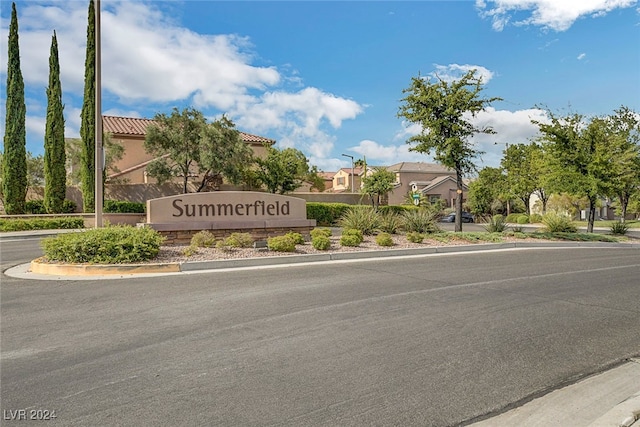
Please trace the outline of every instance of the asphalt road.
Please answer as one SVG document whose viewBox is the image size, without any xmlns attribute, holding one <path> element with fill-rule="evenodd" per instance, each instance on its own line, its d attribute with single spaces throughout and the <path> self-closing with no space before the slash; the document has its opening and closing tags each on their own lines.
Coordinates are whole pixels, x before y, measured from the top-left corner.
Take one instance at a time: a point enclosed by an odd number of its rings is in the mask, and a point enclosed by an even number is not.
<svg viewBox="0 0 640 427">
<path fill-rule="evenodd" d="M 478 417 L 513 405 L 640 354 L 640 252 L 636 249 L 569 249 L 518 250 L 300 266 L 104 281 L 30 281 L 1 276 L 1 341 L 2 425 L 129 426 L 317 426 L 445 426 L 465 424 Z M 2 242 L 3 265 L 19 262 L 27 243 Z M 52 422 L 7 420 L 23 408 L 27 417 L 46 414 L 29 410 L 56 411 Z"/>
</svg>

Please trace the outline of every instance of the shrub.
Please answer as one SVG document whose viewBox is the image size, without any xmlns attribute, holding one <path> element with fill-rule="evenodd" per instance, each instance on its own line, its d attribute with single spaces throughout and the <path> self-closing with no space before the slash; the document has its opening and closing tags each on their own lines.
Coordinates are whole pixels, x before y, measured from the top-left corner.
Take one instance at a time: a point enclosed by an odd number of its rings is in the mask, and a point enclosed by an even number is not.
<svg viewBox="0 0 640 427">
<path fill-rule="evenodd" d="M 355 247 L 359 246 L 361 242 L 356 235 L 342 235 L 340 239 L 340 244 L 343 246 Z"/>
<path fill-rule="evenodd" d="M 386 206 L 378 206 L 378 212 L 382 215 L 393 213 L 398 215 L 402 215 L 406 212 L 415 210 L 420 209 L 416 206 L 412 205 L 390 205 Z"/>
<path fill-rule="evenodd" d="M 326 250 L 330 249 L 331 245 L 331 241 L 330 240 L 327 236 L 321 235 L 317 235 L 316 237 L 312 238 L 312 242 L 311 242 L 313 247 L 318 250 Z"/>
<path fill-rule="evenodd" d="M 533 214 L 531 214 L 529 218 L 529 222 L 533 224 L 542 222 L 542 215 L 535 213 Z"/>
<path fill-rule="evenodd" d="M 92 229 L 79 233 L 70 233 L 62 234 L 52 238 L 47 238 L 42 241 L 42 245 L 45 257 L 50 260 L 73 263 L 104 263 L 108 264 L 140 262 L 152 259 L 158 254 L 160 246 L 164 239 L 159 233 L 149 227 L 111 226 L 109 227 Z"/>
<path fill-rule="evenodd" d="M 30 200 L 25 203 L 25 213 L 28 214 L 45 214 L 47 213 L 44 205 L 44 201 L 40 199 L 41 200 Z"/>
<path fill-rule="evenodd" d="M 285 235 L 292 239 L 296 245 L 305 243 L 305 240 L 302 234 L 295 232 L 290 232 Z"/>
<path fill-rule="evenodd" d="M 528 215 L 521 215 L 517 217 L 517 224 L 523 225 L 529 223 L 529 219 Z"/>
<path fill-rule="evenodd" d="M 511 213 L 506 217 L 505 221 L 508 223 L 517 223 L 517 221 L 519 217 L 521 214 L 517 213 Z"/>
<path fill-rule="evenodd" d="M 227 246 L 237 248 L 248 248 L 252 247 L 254 242 L 252 237 L 250 233 L 233 233 L 224 239 L 224 244 Z"/>
<path fill-rule="evenodd" d="M 79 229 L 84 228 L 84 221 L 82 218 L 62 217 L 57 218 L 45 218 L 17 219 L 0 219 L 0 231 L 15 231 L 34 230 L 57 229 Z"/>
<path fill-rule="evenodd" d="M 330 238 L 332 234 L 332 233 L 331 229 L 327 228 L 314 228 L 314 229 L 310 231 L 310 234 L 312 239 L 319 236 L 324 236 L 328 238 Z"/>
<path fill-rule="evenodd" d="M 275 237 L 271 237 L 267 239 L 267 245 L 270 250 L 278 252 L 295 252 L 295 243 L 290 237 L 286 236 L 277 236 Z"/>
<path fill-rule="evenodd" d="M 380 216 L 371 206 L 357 205 L 352 207 L 339 219 L 339 225 L 344 228 L 349 229 L 356 229 L 361 231 L 365 235 L 372 235 L 378 229 L 380 221 Z"/>
<path fill-rule="evenodd" d="M 503 216 L 498 214 L 491 217 L 488 223 L 484 227 L 486 231 L 491 233 L 496 232 L 503 232 L 508 227 Z"/>
<path fill-rule="evenodd" d="M 342 231 L 342 236 L 353 236 L 357 238 L 358 242 L 358 244 L 362 243 L 364 240 L 363 234 L 360 230 L 354 229 L 346 229 Z"/>
<path fill-rule="evenodd" d="M 195 255 L 198 251 L 198 246 L 197 246 L 192 243 L 191 245 L 183 249 L 182 253 L 184 254 L 182 255 L 189 257 Z"/>
<path fill-rule="evenodd" d="M 25 214 L 47 214 L 43 199 L 37 200 L 30 200 L 25 203 Z M 62 213 L 74 213 L 76 208 L 75 202 L 64 199 L 62 207 Z"/>
<path fill-rule="evenodd" d="M 379 222 L 379 229 L 384 232 L 392 234 L 396 234 L 399 229 L 403 226 L 403 222 L 402 217 L 398 214 L 391 211 L 387 211 L 389 212 L 380 215 Z"/>
<path fill-rule="evenodd" d="M 628 232 L 629 228 L 628 224 L 619 220 L 618 221 L 611 224 L 610 228 L 610 232 L 615 235 L 624 235 Z"/>
<path fill-rule="evenodd" d="M 395 245 L 392 238 L 390 234 L 388 233 L 383 232 L 383 233 L 378 234 L 375 239 L 377 244 L 380 246 L 384 246 L 386 247 Z"/>
<path fill-rule="evenodd" d="M 212 233 L 207 230 L 203 230 L 195 234 L 192 238 L 190 242 L 191 246 L 200 247 L 210 247 L 214 246 L 216 239 Z"/>
<path fill-rule="evenodd" d="M 343 203 L 331 203 L 307 202 L 306 206 L 307 214 L 307 219 L 315 219 L 318 225 L 329 226 L 337 224 L 339 219 L 350 209 L 351 205 Z"/>
<path fill-rule="evenodd" d="M 577 227 L 569 217 L 564 215 L 560 215 L 552 212 L 547 214 L 543 216 L 542 222 L 544 225 L 543 231 L 555 233 L 558 232 L 562 232 L 573 233 L 577 232 Z"/>
<path fill-rule="evenodd" d="M 430 233 L 439 231 L 439 228 L 436 223 L 439 213 L 434 210 L 428 209 L 416 209 L 418 210 L 407 211 L 403 216 L 403 226 L 405 231 L 407 232 Z"/>
<path fill-rule="evenodd" d="M 103 212 L 108 213 L 145 213 L 146 209 L 146 205 L 144 203 L 136 202 L 125 201 L 111 200 L 105 200 Z"/>
<path fill-rule="evenodd" d="M 406 237 L 409 242 L 416 243 L 422 243 L 425 237 L 423 234 L 416 232 L 407 232 Z"/>
</svg>

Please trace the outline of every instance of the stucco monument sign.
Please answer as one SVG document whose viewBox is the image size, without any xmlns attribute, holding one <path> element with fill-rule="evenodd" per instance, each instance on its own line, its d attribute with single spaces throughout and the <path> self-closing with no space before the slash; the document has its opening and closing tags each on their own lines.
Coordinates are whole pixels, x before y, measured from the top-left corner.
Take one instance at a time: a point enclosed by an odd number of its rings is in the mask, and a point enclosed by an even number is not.
<svg viewBox="0 0 640 427">
<path fill-rule="evenodd" d="M 219 237 L 238 231 L 248 232 L 258 239 L 293 231 L 308 233 L 316 224 L 315 220 L 307 220 L 306 215 L 306 200 L 298 198 L 259 192 L 224 191 L 220 192 L 192 193 L 147 200 L 147 225 L 165 234 L 170 241 L 179 242 L 185 241 L 198 231 L 209 230 Z"/>
</svg>

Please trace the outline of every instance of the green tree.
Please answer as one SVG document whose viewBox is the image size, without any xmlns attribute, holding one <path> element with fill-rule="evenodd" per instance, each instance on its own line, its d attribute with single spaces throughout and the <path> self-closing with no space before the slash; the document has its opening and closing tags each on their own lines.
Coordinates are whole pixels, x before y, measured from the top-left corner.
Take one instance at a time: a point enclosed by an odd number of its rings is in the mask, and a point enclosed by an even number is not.
<svg viewBox="0 0 640 427">
<path fill-rule="evenodd" d="M 551 190 L 555 192 L 567 192 L 577 196 L 583 196 L 587 198 L 589 205 L 589 210 L 587 232 L 593 232 L 596 208 L 599 196 L 606 193 L 606 183 L 609 178 L 608 173 L 600 166 L 604 158 L 608 158 L 606 151 L 607 132 L 601 118 L 595 118 L 588 121 L 581 115 L 574 114 L 559 118 L 549 111 L 551 123 L 544 123 L 533 121 L 539 128 L 544 149 L 547 153 L 549 172 L 547 180 Z"/>
<path fill-rule="evenodd" d="M 24 213 L 27 188 L 26 141 L 26 109 L 24 95 L 24 83 L 20 66 L 17 11 L 13 2 L 9 34 L 7 57 L 8 61 L 6 92 L 7 90 L 5 125 L 3 166 L 2 171 L 3 181 L 2 179 L 5 213 L 10 214 L 17 214 Z"/>
<path fill-rule="evenodd" d="M 42 154 L 35 156 L 30 152 L 27 152 L 27 176 L 28 188 L 33 189 L 37 187 L 41 187 L 45 185 L 44 158 Z"/>
<path fill-rule="evenodd" d="M 70 185 L 81 185 L 81 159 L 83 147 L 83 142 L 81 138 L 65 138 L 66 168 L 68 172 L 67 177 L 67 183 Z M 114 164 L 124 156 L 124 147 L 120 144 L 112 139 L 109 133 L 103 134 L 104 157 L 105 167 L 103 171 L 105 183 L 125 183 L 125 181 L 111 178 L 109 177 L 121 171 Z"/>
<path fill-rule="evenodd" d="M 629 203 L 632 196 L 640 192 L 640 122 L 638 114 L 626 107 L 622 107 L 601 122 L 607 135 L 603 149 L 602 155 L 598 157 L 601 176 L 607 173 L 608 177 L 605 183 L 606 194 L 611 197 L 616 198 L 622 222 L 625 220 Z"/>
<path fill-rule="evenodd" d="M 409 94 L 402 100 L 404 104 L 400 107 L 398 115 L 410 122 L 420 124 L 423 132 L 410 138 L 407 142 L 415 145 L 410 150 L 426 154 L 435 151 L 434 159 L 440 163 L 455 170 L 457 187 L 455 231 L 462 231 L 462 203 L 463 177 L 476 170 L 474 161 L 481 153 L 469 139 L 474 135 L 480 133 L 491 134 L 496 132 L 490 127 L 479 127 L 472 123 L 471 118 L 484 109 L 492 102 L 501 99 L 496 97 L 488 98 L 481 98 L 482 82 L 481 78 L 475 76 L 474 69 L 458 80 L 449 83 L 439 78 L 433 83 L 420 76 L 412 78 L 411 86 L 402 92 Z"/>
<path fill-rule="evenodd" d="M 506 172 L 506 183 L 508 191 L 515 197 L 521 200 L 524 203 L 526 215 L 530 215 L 530 198 L 538 186 L 538 178 L 535 173 L 536 171 L 532 168 L 533 158 L 533 149 L 531 145 L 525 144 L 514 144 L 509 146 L 505 149 L 501 164 L 502 169 Z"/>
<path fill-rule="evenodd" d="M 470 182 L 467 203 L 471 212 L 476 215 L 492 215 L 503 212 L 503 207 L 508 198 L 506 177 L 500 168 L 486 167 L 479 171 L 477 178 Z"/>
<path fill-rule="evenodd" d="M 64 127 L 65 123 L 63 114 L 62 93 L 60 78 L 60 70 L 58 56 L 58 45 L 55 30 L 51 44 L 49 63 L 50 67 L 49 80 L 49 85 L 46 92 L 48 101 L 44 142 L 44 166 L 45 180 L 44 203 L 45 208 L 48 213 L 63 213 L 63 205 L 66 195 L 66 163 L 64 133 Z"/>
<path fill-rule="evenodd" d="M 378 209 L 382 197 L 386 196 L 394 187 L 396 180 L 395 173 L 390 171 L 385 168 L 377 167 L 373 167 L 373 172 L 362 178 L 362 182 L 363 186 L 361 192 L 370 196 L 374 208 Z"/>
<path fill-rule="evenodd" d="M 95 45 L 95 12 L 94 1 L 90 0 L 88 8 L 88 20 L 85 64 L 84 85 L 84 95 L 81 116 L 81 121 L 80 134 L 82 141 L 81 164 L 80 174 L 81 180 L 81 189 L 83 197 L 83 212 L 93 212 L 95 207 L 95 92 L 95 62 L 96 58 Z"/>
<path fill-rule="evenodd" d="M 187 194 L 189 178 L 198 176 L 200 183 L 197 191 L 201 191 L 208 185 L 220 185 L 223 177 L 234 184 L 240 182 L 244 175 L 244 169 L 252 163 L 251 149 L 243 142 L 239 132 L 235 128 L 233 123 L 224 116 L 213 123 L 208 123 L 202 113 L 192 108 L 185 108 L 181 112 L 175 107 L 170 115 L 156 114 L 153 124 L 148 127 L 144 145 L 147 152 L 155 156 L 155 160 L 148 165 L 147 172 L 161 183 L 179 176 L 182 180 L 183 192 Z"/>
<path fill-rule="evenodd" d="M 293 148 L 279 149 L 269 146 L 266 148 L 267 154 L 266 158 L 256 158 L 258 180 L 265 186 L 270 193 L 276 193 L 283 194 L 291 192 L 300 187 L 303 181 L 307 179 L 310 171 L 308 161 L 305 155 L 299 150 Z"/>
<path fill-rule="evenodd" d="M 235 130 L 235 124 L 225 116 L 205 126 L 201 142 L 199 160 L 198 159 L 199 170 L 203 175 L 198 191 L 202 191 L 207 184 L 213 183 L 216 189 L 223 180 L 235 184 L 241 183 L 246 175 L 244 171 L 253 163 L 253 153 L 249 146 L 243 141 L 239 131 Z"/>
</svg>

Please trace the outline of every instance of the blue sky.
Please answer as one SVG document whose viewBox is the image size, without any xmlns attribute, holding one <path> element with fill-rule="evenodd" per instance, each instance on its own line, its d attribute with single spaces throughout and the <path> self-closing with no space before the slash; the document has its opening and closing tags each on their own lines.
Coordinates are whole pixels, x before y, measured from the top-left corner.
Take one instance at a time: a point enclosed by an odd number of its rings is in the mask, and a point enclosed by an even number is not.
<svg viewBox="0 0 640 427">
<path fill-rule="evenodd" d="M 386 165 L 401 161 L 432 161 L 430 157 L 409 151 L 406 139 L 421 129 L 396 117 L 403 91 L 417 74 L 452 79 L 474 68 L 485 81 L 484 95 L 504 98 L 474 119 L 478 124 L 492 125 L 498 134 L 479 136 L 473 140 L 484 153 L 477 166 L 497 166 L 506 143 L 525 143 L 537 135 L 531 119 L 546 121 L 545 108 L 559 114 L 575 112 L 589 116 L 610 114 L 623 104 L 640 113 L 640 4 L 635 0 L 362 1 L 154 1 L 102 1 L 103 114 L 151 118 L 158 112 L 169 113 L 173 107 L 193 106 L 213 120 L 225 112 L 241 130 L 276 139 L 280 147 L 294 147 L 303 151 L 314 165 L 327 172 L 351 165 L 345 154 L 367 159 L 369 164 Z M 53 31 L 57 30 L 67 137 L 78 137 L 82 101 L 88 1 L 17 1 L 21 58 L 27 105 L 27 149 L 36 154 L 43 152 L 49 50 Z M 0 49 L 1 130 L 4 135 L 7 41 L 11 2 L 1 2 Z"/>
</svg>

